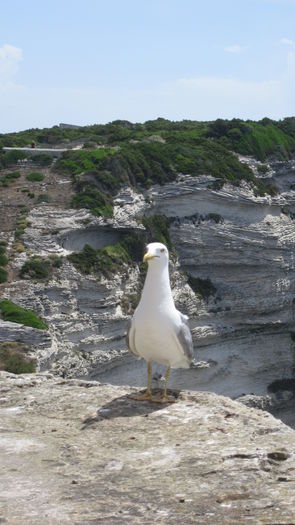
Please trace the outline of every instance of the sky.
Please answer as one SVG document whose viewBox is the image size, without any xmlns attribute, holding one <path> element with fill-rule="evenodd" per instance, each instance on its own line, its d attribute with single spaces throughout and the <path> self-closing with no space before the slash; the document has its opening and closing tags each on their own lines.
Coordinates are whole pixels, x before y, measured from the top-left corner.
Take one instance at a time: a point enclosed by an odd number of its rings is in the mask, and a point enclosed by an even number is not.
<svg viewBox="0 0 295 525">
<path fill-rule="evenodd" d="M 0 133 L 53 126 L 62 122 L 81 125 L 109 122 L 118 119 L 140 122 L 161 117 L 173 120 L 212 120 L 218 118 L 260 119 L 266 116 L 275 120 L 295 115 L 295 0 L 51 0 L 45 3 L 38 0 L 0 0 Z"/>
</svg>

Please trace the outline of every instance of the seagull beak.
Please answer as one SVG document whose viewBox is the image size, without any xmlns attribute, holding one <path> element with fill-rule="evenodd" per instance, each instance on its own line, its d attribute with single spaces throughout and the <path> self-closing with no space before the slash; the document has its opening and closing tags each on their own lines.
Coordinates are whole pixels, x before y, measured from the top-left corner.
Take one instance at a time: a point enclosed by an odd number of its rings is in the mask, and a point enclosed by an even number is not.
<svg viewBox="0 0 295 525">
<path fill-rule="evenodd" d="M 144 256 L 143 261 L 146 262 L 154 258 L 155 256 L 149 252 L 147 252 Z"/>
</svg>

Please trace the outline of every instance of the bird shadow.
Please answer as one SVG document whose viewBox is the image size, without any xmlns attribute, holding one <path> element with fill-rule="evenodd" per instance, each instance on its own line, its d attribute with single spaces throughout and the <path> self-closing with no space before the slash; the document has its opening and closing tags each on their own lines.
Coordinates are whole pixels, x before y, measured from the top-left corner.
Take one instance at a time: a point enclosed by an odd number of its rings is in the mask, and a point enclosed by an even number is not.
<svg viewBox="0 0 295 525">
<path fill-rule="evenodd" d="M 82 430 L 84 430 L 97 423 L 104 420 L 109 420 L 121 417 L 133 417 L 140 416 L 147 417 L 152 413 L 165 409 L 171 403 L 159 403 L 148 401 L 140 401 L 133 399 L 129 396 L 143 394 L 146 390 L 142 390 L 135 393 L 121 396 L 112 400 L 111 402 L 107 403 L 98 409 L 95 414 L 84 419 L 83 421 Z M 177 390 L 169 390 L 166 392 L 177 400 L 181 392 Z M 152 391 L 153 397 L 159 399 L 163 391 L 156 389 Z"/>
</svg>

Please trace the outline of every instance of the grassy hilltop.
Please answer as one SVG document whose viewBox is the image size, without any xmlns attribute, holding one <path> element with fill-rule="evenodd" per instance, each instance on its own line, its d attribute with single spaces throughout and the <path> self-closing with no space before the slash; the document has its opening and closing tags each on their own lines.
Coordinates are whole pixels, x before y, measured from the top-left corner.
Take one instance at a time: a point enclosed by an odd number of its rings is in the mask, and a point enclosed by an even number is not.
<svg viewBox="0 0 295 525">
<path fill-rule="evenodd" d="M 290 117 L 278 122 L 266 118 L 258 122 L 235 119 L 230 121 L 221 119 L 211 122 L 201 122 L 189 121 L 173 122 L 161 118 L 141 124 L 135 124 L 120 120 L 104 125 L 96 125 L 66 129 L 56 126 L 46 129 L 32 129 L 17 133 L 0 135 L 0 146 L 9 146 L 20 147 L 28 145 L 34 140 L 37 146 L 71 146 L 77 141 L 83 141 L 84 147 L 80 150 L 65 152 L 55 165 L 56 171 L 73 176 L 76 193 L 72 203 L 74 207 L 88 208 L 97 216 L 112 216 L 113 197 L 125 182 L 135 187 L 148 187 L 152 184 L 173 181 L 179 173 L 194 175 L 207 174 L 216 178 L 215 188 L 221 187 L 226 180 L 238 186 L 243 179 L 251 183 L 256 193 L 262 196 L 266 193 L 275 194 L 277 190 L 273 184 L 257 179 L 249 167 L 238 160 L 237 154 L 251 155 L 264 162 L 270 156 L 283 160 L 292 157 L 295 152 L 295 117 Z M 22 152 L 15 151 L 4 154 L 0 149 L 0 165 L 3 169 L 15 165 L 16 160 L 27 156 Z M 42 154 L 32 160 L 44 166 L 50 164 L 51 159 Z M 9 184 L 9 174 L 3 179 L 2 184 Z"/>
</svg>

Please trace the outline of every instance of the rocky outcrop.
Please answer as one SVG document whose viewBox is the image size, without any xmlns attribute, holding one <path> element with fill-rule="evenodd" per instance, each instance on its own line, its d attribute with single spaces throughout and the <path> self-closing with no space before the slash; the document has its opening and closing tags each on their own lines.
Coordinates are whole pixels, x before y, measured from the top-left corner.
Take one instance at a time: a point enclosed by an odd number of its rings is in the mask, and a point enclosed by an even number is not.
<svg viewBox="0 0 295 525">
<path fill-rule="evenodd" d="M 23 237 L 26 251 L 15 259 L 15 270 L 20 268 L 28 254 L 65 256 L 73 251 L 79 251 L 86 242 L 96 249 L 116 242 L 129 232 L 143 228 L 139 220 L 139 216 L 160 213 L 170 217 L 170 233 L 178 254 L 178 260 L 172 263 L 171 274 L 175 300 L 180 310 L 189 315 L 197 359 L 208 364 L 188 371 L 173 371 L 170 383 L 172 387 L 206 390 L 237 397 L 247 394 L 266 396 L 270 384 L 279 379 L 293 378 L 295 350 L 294 345 L 295 274 L 294 263 L 295 234 L 294 211 L 295 195 L 291 183 L 291 175 L 294 171 L 294 162 L 275 162 L 270 164 L 266 177 L 270 177 L 280 186 L 282 193 L 277 196 L 255 196 L 251 188 L 245 183 L 238 187 L 227 184 L 218 190 L 212 177 L 180 175 L 176 181 L 140 192 L 124 187 L 115 200 L 114 217 L 106 219 L 94 219 L 87 210 L 62 209 L 52 206 L 41 206 L 32 210 L 28 217 L 29 224 Z M 66 259 L 62 266 L 48 282 L 16 281 L 6 288 L 5 295 L 19 304 L 33 309 L 45 318 L 50 327 L 51 346 L 48 351 L 39 352 L 40 370 L 50 369 L 69 377 L 89 377 L 118 384 L 142 385 L 145 381 L 145 365 L 128 354 L 125 345 L 124 334 L 127 320 L 138 293 L 139 272 L 137 267 L 122 267 L 122 272 L 110 280 L 82 275 Z M 154 366 L 154 380 L 161 383 L 162 367 Z M 258 164 L 253 159 L 243 158 L 256 173 Z"/>
<path fill-rule="evenodd" d="M 178 396 L 177 403 L 166 405 L 135 401 L 129 398 L 130 389 L 86 381 L 55 379 L 47 374 L 18 376 L 1 372 L 0 377 L 1 448 L 0 521 L 17 525 L 106 523 L 152 524 L 156 523 L 213 525 L 246 524 L 289 524 L 294 522 L 295 496 L 295 432 L 265 412 L 245 407 L 241 404 L 207 392 L 200 393 L 184 392 Z"/>
</svg>

